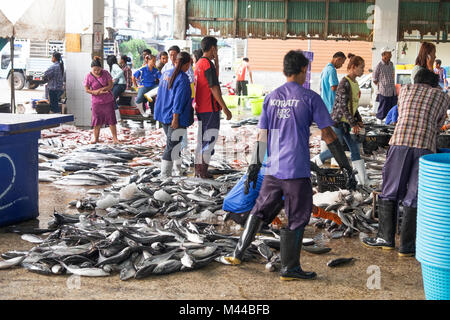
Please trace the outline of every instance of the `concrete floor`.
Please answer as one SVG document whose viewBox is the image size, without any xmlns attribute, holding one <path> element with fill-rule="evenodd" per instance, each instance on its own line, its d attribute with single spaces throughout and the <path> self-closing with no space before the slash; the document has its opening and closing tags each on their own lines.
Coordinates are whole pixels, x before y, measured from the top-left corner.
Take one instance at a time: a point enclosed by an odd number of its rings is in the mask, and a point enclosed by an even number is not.
<svg viewBox="0 0 450 320">
<path fill-rule="evenodd" d="M 303 269 L 316 271 L 318 275 L 317 281 L 280 282 L 278 274 L 265 271 L 264 264 L 256 263 L 247 263 L 237 267 L 227 266 L 214 262 L 204 269 L 187 273 L 178 273 L 166 276 L 155 276 L 140 280 L 121 281 L 117 274 L 107 278 L 75 278 L 68 276 L 45 276 L 31 273 L 21 268 L 0 271 L 0 299 L 20 300 L 25 299 L 122 299 L 138 300 L 147 299 L 170 299 L 206 300 L 215 299 L 224 300 L 247 299 L 275 300 L 282 299 L 341 300 L 353 299 L 370 300 L 425 299 L 420 264 L 413 258 L 398 258 L 396 251 L 389 252 L 365 248 L 360 244 L 360 240 L 356 237 L 329 241 L 332 251 L 323 255 L 314 255 L 303 251 L 301 259 Z M 64 211 L 68 202 L 82 195 L 85 191 L 78 189 L 59 188 L 49 184 L 40 184 L 40 226 L 45 228 L 54 209 Z M 20 239 L 20 235 L 0 233 L 0 252 L 11 250 L 29 250 L 33 245 Z M 353 257 L 357 259 L 353 264 L 333 269 L 326 266 L 326 262 L 339 257 Z M 304 237 L 313 237 L 321 231 L 308 226 Z M 373 271 L 379 267 L 379 290 Z M 372 289 L 368 288 L 367 283 L 372 284 Z"/>
</svg>

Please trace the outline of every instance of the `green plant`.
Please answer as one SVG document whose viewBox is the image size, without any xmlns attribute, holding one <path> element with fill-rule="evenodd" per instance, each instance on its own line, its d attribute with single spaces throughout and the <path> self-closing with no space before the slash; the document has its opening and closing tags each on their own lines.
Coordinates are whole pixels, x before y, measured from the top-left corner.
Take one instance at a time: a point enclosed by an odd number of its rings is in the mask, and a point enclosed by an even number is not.
<svg viewBox="0 0 450 320">
<path fill-rule="evenodd" d="M 157 55 L 157 50 L 151 47 L 148 47 L 147 43 L 144 40 L 140 39 L 132 39 L 128 41 L 121 43 L 119 47 L 120 54 L 124 54 L 131 55 L 133 60 L 134 66 L 135 68 L 139 68 L 143 63 L 142 54 L 145 49 L 149 49 L 153 52 L 151 53 Z"/>
</svg>

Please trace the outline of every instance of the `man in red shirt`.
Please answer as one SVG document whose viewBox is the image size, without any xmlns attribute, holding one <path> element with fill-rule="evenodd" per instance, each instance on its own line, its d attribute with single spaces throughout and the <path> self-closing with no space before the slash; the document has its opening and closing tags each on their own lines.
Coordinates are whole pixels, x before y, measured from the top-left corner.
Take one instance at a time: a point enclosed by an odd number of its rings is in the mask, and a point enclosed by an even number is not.
<svg viewBox="0 0 450 320">
<path fill-rule="evenodd" d="M 209 36 L 202 39 L 201 45 L 203 52 L 203 56 L 197 63 L 195 69 L 195 98 L 197 117 L 199 122 L 197 150 L 195 160 L 195 176 L 205 179 L 212 178 L 207 171 L 211 156 L 214 154 L 214 147 L 218 137 L 220 126 L 220 121 L 221 109 L 225 113 L 227 120 L 231 120 L 232 115 L 222 98 L 216 67 L 211 60 L 218 60 L 217 39 Z"/>
<path fill-rule="evenodd" d="M 240 96 L 242 95 L 247 96 L 247 87 L 248 81 L 246 81 L 246 75 L 247 71 L 248 71 L 250 78 L 250 83 L 254 84 L 253 83 L 252 71 L 251 71 L 248 58 L 243 58 L 243 60 L 238 67 L 236 73 L 236 95 Z"/>
</svg>

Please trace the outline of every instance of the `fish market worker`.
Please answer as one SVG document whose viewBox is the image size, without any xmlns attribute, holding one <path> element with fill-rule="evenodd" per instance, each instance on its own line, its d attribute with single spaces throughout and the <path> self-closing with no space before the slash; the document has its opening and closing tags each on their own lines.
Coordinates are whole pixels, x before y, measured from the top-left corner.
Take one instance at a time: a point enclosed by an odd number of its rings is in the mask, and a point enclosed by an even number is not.
<svg viewBox="0 0 450 320">
<path fill-rule="evenodd" d="M 303 271 L 300 265 L 300 255 L 304 230 L 309 221 L 313 207 L 312 187 L 310 177 L 311 166 L 309 145 L 310 127 L 314 121 L 321 130 L 322 136 L 347 178 L 347 187 L 353 190 L 356 186 L 356 181 L 351 167 L 340 143 L 331 127 L 334 123 L 324 103 L 319 95 L 311 90 L 301 87 L 306 79 L 306 74 L 309 61 L 301 51 L 289 51 L 284 58 L 284 73 L 287 79 L 286 83 L 268 95 L 265 99 L 259 125 L 258 140 L 254 149 L 251 164 L 248 169 L 246 183 L 247 189 L 253 181 L 254 188 L 267 150 L 268 156 L 264 180 L 259 195 L 246 223 L 245 228 L 236 247 L 232 256 L 224 257 L 230 264 L 237 265 L 241 263 L 245 251 L 252 242 L 264 221 L 271 221 L 275 217 L 267 217 L 274 213 L 272 208 L 281 201 L 284 195 L 284 206 L 288 221 L 288 227 L 281 230 L 280 247 L 281 263 L 282 267 L 280 273 L 282 281 L 304 279 L 312 279 L 316 278 L 316 273 Z"/>
<path fill-rule="evenodd" d="M 180 155 L 181 141 L 186 135 L 186 128 L 193 124 L 193 110 L 191 97 L 192 93 L 189 79 L 186 73 L 191 66 L 191 57 L 187 52 L 182 52 L 176 57 L 175 68 L 167 71 L 162 75 L 155 107 L 155 120 L 160 121 L 162 125 L 167 138 L 166 148 L 163 157 L 161 169 L 161 177 L 168 177 L 172 175 L 172 171 L 174 160 L 177 165 L 181 166 Z M 182 172 L 181 168 L 178 168 L 178 172 Z"/>
<path fill-rule="evenodd" d="M 450 97 L 439 88 L 438 77 L 431 71 L 425 68 L 418 71 L 414 79 L 414 84 L 404 85 L 400 91 L 398 107 L 398 119 L 393 136 L 390 141 L 390 147 L 383 170 L 383 180 L 382 191 L 379 197 L 379 227 L 377 236 L 373 238 L 367 237 L 362 240 L 364 245 L 368 247 L 395 250 L 396 210 L 398 202 L 402 201 L 404 211 L 400 233 L 400 243 L 398 255 L 402 257 L 415 256 L 416 225 L 417 213 L 418 185 L 419 159 L 424 155 L 436 152 L 437 135 L 445 121 L 447 109 L 450 105 Z"/>
<path fill-rule="evenodd" d="M 144 61 L 145 61 L 145 65 L 134 73 L 132 80 L 135 87 L 138 87 L 137 81 L 141 81 L 142 86 L 139 86 L 138 94 L 136 98 L 136 105 L 139 107 L 142 102 L 142 108 L 139 108 L 142 114 L 144 110 L 145 104 L 145 99 L 146 99 L 144 95 L 156 87 L 157 87 L 157 82 L 161 76 L 161 72 L 155 67 L 156 61 L 156 57 L 150 54 L 145 56 Z"/>
<path fill-rule="evenodd" d="M 217 141 L 220 128 L 221 110 L 226 116 L 227 120 L 232 120 L 232 115 L 223 100 L 218 77 L 218 70 L 217 65 L 211 61 L 218 62 L 218 56 L 217 39 L 209 36 L 202 39 L 201 44 L 203 55 L 196 64 L 195 69 L 195 106 L 199 123 L 197 139 L 197 148 L 195 158 L 195 176 L 205 179 L 213 178 L 207 171 L 211 157 L 214 153 L 214 148 Z"/>
<path fill-rule="evenodd" d="M 61 113 L 61 109 L 59 106 L 59 102 L 61 97 L 64 93 L 64 86 L 65 78 L 64 63 L 62 57 L 60 53 L 55 51 L 52 55 L 52 60 L 53 65 L 48 68 L 44 75 L 44 79 L 48 84 L 48 92 L 51 110 L 52 113 Z"/>
</svg>

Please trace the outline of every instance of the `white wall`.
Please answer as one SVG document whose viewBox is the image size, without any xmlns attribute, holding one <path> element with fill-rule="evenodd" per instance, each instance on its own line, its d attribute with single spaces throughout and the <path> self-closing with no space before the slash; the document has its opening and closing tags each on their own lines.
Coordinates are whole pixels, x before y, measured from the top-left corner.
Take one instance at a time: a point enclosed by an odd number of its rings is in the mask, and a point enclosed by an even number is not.
<svg viewBox="0 0 450 320">
<path fill-rule="evenodd" d="M 386 46 L 396 49 L 397 39 L 399 7 L 399 0 L 375 0 L 374 25 L 373 48 L 376 48 L 373 52 L 372 69 L 375 69 L 376 65 L 381 61 L 381 49 Z M 394 54 L 391 60 L 395 65 L 397 62 L 396 55 Z"/>
<path fill-rule="evenodd" d="M 73 34 L 80 34 L 81 40 L 81 52 L 66 52 L 66 81 L 67 105 L 68 113 L 73 114 L 75 118 L 75 125 L 80 126 L 91 126 L 91 96 L 86 93 L 83 84 L 84 79 L 89 72 L 93 53 L 93 42 L 94 24 L 101 24 L 95 28 L 104 30 L 103 26 L 104 12 L 104 0 L 80 0 L 78 1 L 66 0 L 66 33 Z"/>
<path fill-rule="evenodd" d="M 90 71 L 91 57 L 91 53 L 74 53 L 68 52 L 66 55 L 66 61 L 71 62 L 66 64 L 66 76 L 67 98 L 67 108 L 69 112 L 74 115 L 76 126 L 90 126 L 91 122 L 91 96 L 86 93 L 83 84 L 83 82 L 86 76 Z"/>
</svg>

